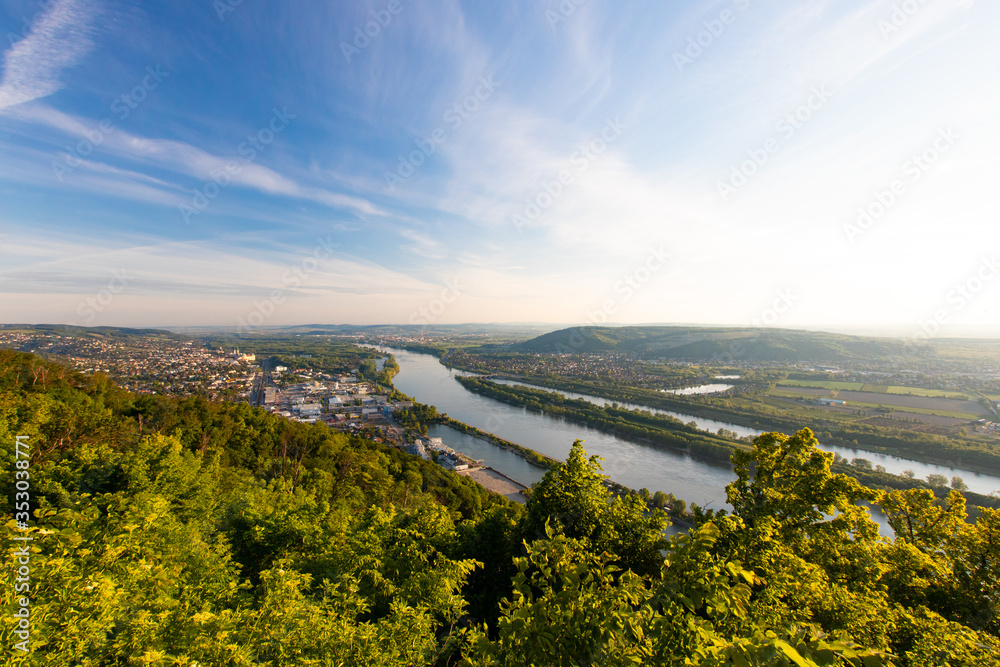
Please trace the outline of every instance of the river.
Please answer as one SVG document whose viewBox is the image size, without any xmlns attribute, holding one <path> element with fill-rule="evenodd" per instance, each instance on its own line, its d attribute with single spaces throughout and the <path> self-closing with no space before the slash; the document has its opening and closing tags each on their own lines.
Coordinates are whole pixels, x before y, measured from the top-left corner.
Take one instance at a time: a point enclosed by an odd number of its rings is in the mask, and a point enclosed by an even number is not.
<svg viewBox="0 0 1000 667">
<path fill-rule="evenodd" d="M 394 355 L 401 369 L 392 382 L 398 389 L 421 403 L 433 405 L 457 420 L 557 459 L 565 460 L 575 439 L 582 439 L 589 454 L 601 455 L 604 472 L 614 481 L 635 489 L 647 488 L 651 493 L 659 490 L 703 507 L 717 509 L 730 507 L 726 501 L 725 486 L 735 478 L 731 467 L 696 460 L 682 453 L 637 444 L 555 416 L 536 413 L 476 394 L 464 388 L 454 377 L 465 374 L 446 367 L 434 356 L 392 348 L 382 348 Z M 479 439 L 445 426 L 433 426 L 428 435 L 442 438 L 446 444 L 529 486 L 542 478 L 544 471 L 528 464 L 522 458 Z M 918 473 L 942 470 L 941 474 L 961 474 L 970 487 L 991 481 L 1000 489 L 1000 479 L 896 458 Z M 675 413 L 656 411 L 674 416 L 686 423 L 696 421 L 700 428 L 715 431 L 723 427 L 741 435 L 759 435 L 759 431 L 736 425 Z M 862 456 L 889 468 L 890 457 L 864 452 L 829 447 L 846 455 Z M 881 513 L 872 512 L 872 517 L 879 525 L 883 535 L 892 535 Z M 582 398 L 602 404 L 611 401 L 569 392 L 558 392 L 573 398 Z M 649 409 L 641 406 L 623 405 L 632 408 Z"/>
<path fill-rule="evenodd" d="M 905 470 L 912 470 L 916 478 L 924 479 L 931 474 L 945 475 L 949 480 L 954 476 L 960 476 L 972 492 L 987 495 L 1000 490 L 1000 478 L 986 474 L 921 462 L 865 450 L 822 444 L 823 450 L 839 454 L 847 459 L 862 458 L 869 460 L 874 465 L 883 465 L 887 472 L 898 475 Z M 699 429 L 715 433 L 721 428 L 734 432 L 740 437 L 747 436 L 756 437 L 764 431 L 743 426 L 630 403 L 618 402 L 618 406 L 628 409 L 649 411 L 654 414 L 674 417 L 686 423 L 694 422 Z M 600 406 L 611 405 L 614 401 L 595 396 L 553 389 L 512 380 L 494 379 L 495 383 L 511 385 L 517 384 L 547 391 L 555 391 L 571 399 L 582 399 Z"/>
<path fill-rule="evenodd" d="M 398 389 L 421 403 L 432 405 L 453 418 L 556 459 L 565 460 L 575 439 L 582 439 L 588 454 L 601 456 L 604 471 L 612 480 L 635 489 L 646 488 L 653 492 L 660 490 L 707 508 L 728 508 L 724 487 L 734 478 L 731 467 L 706 464 L 682 453 L 645 447 L 582 425 L 569 423 L 561 418 L 532 412 L 472 393 L 454 379 L 462 373 L 444 367 L 435 356 L 396 349 L 388 349 L 395 357 L 401 369 L 392 382 Z M 541 478 L 542 470 L 528 466 L 522 459 L 474 438 L 459 438 L 460 433 L 446 427 L 437 427 L 435 434 L 452 447 L 486 463 L 501 472 L 527 485 Z M 474 452 L 469 449 L 473 442 L 478 443 Z"/>
<path fill-rule="evenodd" d="M 697 395 L 721 393 L 733 388 L 734 385 L 715 383 L 680 389 L 664 389 L 660 392 L 678 395 Z"/>
</svg>

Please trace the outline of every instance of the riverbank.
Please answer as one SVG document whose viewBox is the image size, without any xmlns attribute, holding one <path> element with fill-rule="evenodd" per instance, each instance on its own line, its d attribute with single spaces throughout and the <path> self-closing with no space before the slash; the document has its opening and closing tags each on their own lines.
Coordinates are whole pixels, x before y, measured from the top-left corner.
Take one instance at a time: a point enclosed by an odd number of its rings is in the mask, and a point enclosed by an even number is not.
<svg viewBox="0 0 1000 667">
<path fill-rule="evenodd" d="M 541 469 L 550 470 L 562 462 L 517 444 L 448 417 L 438 423 L 484 441 L 491 445 L 519 456 L 529 463 Z M 526 502 L 526 495 L 519 490 L 530 488 L 516 480 L 488 466 L 477 470 L 489 470 L 493 473 L 489 476 L 497 490 L 484 483 L 474 475 L 468 475 L 489 490 L 496 492 L 518 502 Z M 692 515 L 686 511 L 687 502 L 669 493 L 664 496 L 666 505 L 658 508 L 666 511 L 674 523 L 690 528 Z M 608 478 L 604 483 L 614 495 L 640 495 L 638 491 Z M 652 500 L 646 499 L 651 511 L 658 509 Z M 515 498 L 507 494 L 514 493 L 514 488 L 519 496 Z M 505 487 L 500 479 L 506 480 L 510 486 Z M 477 471 L 461 471 L 459 474 L 473 473 Z M 509 490 L 501 492 L 505 488 Z"/>
<path fill-rule="evenodd" d="M 909 459 L 937 466 L 957 468 L 969 472 L 1000 477 L 1000 456 L 980 442 L 952 436 L 948 437 L 863 424 L 847 424 L 802 417 L 798 418 L 747 412 L 748 406 L 737 407 L 734 403 L 746 402 L 744 397 L 709 397 L 690 399 L 671 397 L 638 388 L 606 387 L 596 383 L 560 378 L 501 374 L 495 376 L 509 381 L 544 387 L 552 390 L 592 395 L 610 401 L 629 403 L 646 409 L 682 413 L 695 417 L 715 421 L 723 421 L 746 428 L 764 431 L 795 432 L 804 424 L 810 424 L 822 441 L 828 445 Z"/>
<path fill-rule="evenodd" d="M 533 450 L 461 422 L 450 417 L 446 417 L 440 423 L 485 441 L 497 447 L 517 454 L 536 467 L 548 470 L 562 463 L 558 460 L 541 454 Z"/>
<path fill-rule="evenodd" d="M 487 432 L 495 433 L 501 439 L 522 445 L 525 449 L 511 445 L 496 448 L 489 438 L 476 437 L 471 429 L 435 423 L 429 426 L 429 430 L 459 451 L 476 452 L 475 459 L 487 459 L 486 464 L 529 486 L 540 481 L 547 468 L 530 464 L 522 454 L 529 448 L 552 462 L 565 460 L 575 439 L 584 440 L 588 453 L 602 457 L 604 472 L 611 479 L 631 489 L 648 489 L 651 496 L 659 491 L 707 509 L 729 509 L 725 488 L 735 478 L 727 457 L 725 466 L 709 464 L 674 450 L 640 445 L 585 425 L 573 424 L 560 417 L 518 408 L 469 391 L 456 380 L 457 373 L 440 363 L 439 357 L 388 347 L 383 353 L 393 353 L 402 370 L 392 381 L 398 390 L 426 404 L 433 405 L 453 419 Z"/>
<path fill-rule="evenodd" d="M 525 492 L 529 488 L 488 466 L 480 468 L 456 472 L 461 476 L 468 477 L 482 486 L 489 491 L 505 497 L 510 501 L 524 504 L 528 501 Z"/>
<path fill-rule="evenodd" d="M 458 381 L 469 390 L 509 404 L 558 415 L 567 420 L 585 424 L 627 439 L 640 445 L 681 449 L 674 444 L 678 439 L 686 440 L 685 452 L 692 455 L 704 451 L 710 453 L 717 461 L 724 453 L 727 460 L 735 450 L 747 448 L 747 444 L 725 441 L 721 445 L 715 442 L 703 442 L 690 434 L 691 428 L 672 417 L 653 417 L 620 408 L 602 407 L 589 403 L 584 406 L 559 394 L 521 386 L 501 385 L 481 378 L 459 377 Z M 865 470 L 845 464 L 835 464 L 834 471 L 853 477 L 873 490 L 929 489 L 939 498 L 945 498 L 951 489 L 931 485 L 922 480 Z M 1000 508 L 1000 498 L 978 494 L 967 490 L 962 491 L 971 507 Z M 701 436 L 708 435 L 701 431 L 696 432 Z"/>
<path fill-rule="evenodd" d="M 558 393 L 515 385 L 503 385 L 476 377 L 457 377 L 458 382 L 471 391 L 519 407 L 559 417 L 571 422 L 581 424 L 645 446 L 672 450 L 716 465 L 729 466 L 733 450 L 749 448 L 746 443 L 738 443 L 687 425 L 676 418 L 605 406 L 601 407 L 591 403 L 566 398 Z"/>
<path fill-rule="evenodd" d="M 442 426 L 450 428 L 487 443 L 489 445 L 516 455 L 535 467 L 547 471 L 563 462 L 541 454 L 535 451 L 450 418 L 437 422 Z M 500 493 L 517 502 L 526 502 L 527 496 L 519 491 L 530 487 L 488 466 L 478 470 L 487 469 L 493 471 L 491 477 L 496 488 L 483 483 L 474 475 L 469 475 L 489 490 Z M 686 510 L 688 503 L 670 493 L 663 495 L 663 506 L 657 506 L 654 498 L 646 498 L 650 510 L 659 509 L 666 511 L 672 522 L 687 529 L 691 526 L 692 514 Z M 604 483 L 614 495 L 641 495 L 638 491 L 608 478 Z M 501 492 L 504 488 L 501 477 L 513 486 L 507 487 L 507 491 Z M 515 486 L 518 496 L 514 497 L 507 494 L 515 492 Z M 476 472 L 472 470 L 459 472 L 463 474 Z"/>
</svg>

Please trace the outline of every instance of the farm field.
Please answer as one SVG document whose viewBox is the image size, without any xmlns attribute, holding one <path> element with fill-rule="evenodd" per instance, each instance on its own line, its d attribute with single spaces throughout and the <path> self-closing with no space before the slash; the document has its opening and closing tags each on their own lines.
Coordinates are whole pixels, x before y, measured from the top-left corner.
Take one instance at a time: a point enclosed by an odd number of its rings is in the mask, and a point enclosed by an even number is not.
<svg viewBox="0 0 1000 667">
<path fill-rule="evenodd" d="M 949 427 L 927 423 L 921 419 L 927 415 L 920 415 L 916 413 L 907 413 L 910 418 L 896 419 L 889 419 L 882 417 L 874 417 L 865 419 L 857 422 L 883 428 L 904 428 L 916 432 L 929 433 L 937 435 L 948 436 L 953 434 L 955 427 Z M 917 417 L 920 421 L 912 419 Z"/>
<path fill-rule="evenodd" d="M 921 414 L 948 417 L 961 420 L 965 423 L 976 420 L 980 417 L 971 413 L 927 408 L 920 408 L 904 406 L 893 406 L 896 411 L 897 416 L 903 417 L 907 414 L 917 415 Z M 886 407 L 883 403 L 851 401 L 848 405 L 857 408 L 871 410 Z"/>
<path fill-rule="evenodd" d="M 798 402 L 798 410 L 810 410 L 815 414 L 839 420 L 845 419 L 844 414 L 853 414 L 856 409 L 877 409 L 881 407 L 894 409 L 890 416 L 900 420 L 915 421 L 938 427 L 953 427 L 960 426 L 984 416 L 989 416 L 984 407 L 977 401 L 871 392 L 849 391 L 838 391 L 808 387 L 788 386 L 781 384 L 770 391 L 764 400 L 770 406 L 791 409 L 796 401 L 836 396 L 840 400 L 847 401 L 847 407 L 802 405 Z M 832 413 L 842 413 L 835 417 Z"/>
<path fill-rule="evenodd" d="M 767 405 L 782 411 L 793 412 L 795 417 L 805 421 L 812 419 L 821 419 L 842 422 L 856 421 L 858 417 L 854 413 L 854 409 L 829 406 L 823 406 L 803 404 L 795 400 L 796 396 L 783 397 L 778 394 L 772 393 L 763 397 L 763 402 Z"/>
<path fill-rule="evenodd" d="M 931 425 L 948 427 L 961 426 L 967 424 L 968 420 L 964 419 L 913 412 L 894 412 L 884 415 L 887 419 L 912 420 Z"/>
<path fill-rule="evenodd" d="M 958 400 L 975 400 L 975 397 L 963 392 L 912 387 L 879 385 L 880 384 L 837 381 L 823 381 L 786 379 L 780 382 L 781 386 L 822 390 L 847 391 L 862 391 L 871 393 L 901 395 L 909 395 L 933 398 L 948 398 Z"/>
<path fill-rule="evenodd" d="M 788 379 L 781 382 L 782 385 L 815 388 L 838 390 L 860 390 L 866 385 L 863 383 L 853 382 L 831 381 L 797 380 Z"/>
<path fill-rule="evenodd" d="M 895 406 L 937 413 L 949 412 L 963 415 L 977 415 L 981 417 L 988 416 L 986 408 L 977 401 L 902 395 L 854 391 L 840 391 L 837 399 L 853 402 L 878 405 Z"/>
<path fill-rule="evenodd" d="M 903 395 L 912 395 L 928 397 L 953 398 L 959 400 L 974 400 L 975 397 L 960 391 L 951 391 L 899 386 L 892 386 L 888 387 L 888 394 Z"/>
<path fill-rule="evenodd" d="M 780 395 L 794 397 L 831 397 L 835 395 L 835 390 L 829 389 L 822 389 L 810 387 L 790 386 L 783 383 L 778 385 L 769 393 L 772 395 Z"/>
</svg>

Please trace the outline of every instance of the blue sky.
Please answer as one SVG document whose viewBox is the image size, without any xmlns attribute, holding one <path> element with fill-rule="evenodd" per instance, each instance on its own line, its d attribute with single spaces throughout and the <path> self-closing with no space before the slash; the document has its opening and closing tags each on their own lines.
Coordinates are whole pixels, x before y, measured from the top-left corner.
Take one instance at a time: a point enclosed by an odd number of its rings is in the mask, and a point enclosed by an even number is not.
<svg viewBox="0 0 1000 667">
<path fill-rule="evenodd" d="M 341 3 L 244 0 L 149 2 L 0 0 L 0 320 L 130 326 L 412 322 L 707 323 L 889 331 L 905 335 L 1000 335 L 997 178 L 1000 149 L 1000 5 L 981 0 L 834 1 L 778 4 L 744 0 L 681 3 L 580 0 L 493 3 L 411 0 Z"/>
</svg>

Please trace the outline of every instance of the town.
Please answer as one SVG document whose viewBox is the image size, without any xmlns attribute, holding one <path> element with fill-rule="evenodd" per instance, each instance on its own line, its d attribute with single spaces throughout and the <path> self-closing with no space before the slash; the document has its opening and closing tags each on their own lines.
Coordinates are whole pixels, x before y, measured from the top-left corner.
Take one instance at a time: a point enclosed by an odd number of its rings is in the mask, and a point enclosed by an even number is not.
<svg viewBox="0 0 1000 667">
<path fill-rule="evenodd" d="M 483 464 L 449 448 L 441 439 L 424 437 L 418 429 L 400 424 L 394 416 L 397 411 L 412 410 L 414 401 L 393 399 L 391 390 L 375 382 L 361 379 L 359 369 L 336 375 L 311 369 L 276 366 L 273 370 L 264 371 L 267 362 L 237 348 L 210 347 L 192 340 L 173 340 L 161 337 L 99 338 L 59 334 L 55 332 L 0 328 L 0 347 L 29 352 L 66 365 L 85 374 L 103 373 L 116 381 L 122 388 L 137 394 L 168 394 L 178 396 L 203 396 L 211 400 L 246 401 L 293 421 L 325 424 L 335 430 L 372 439 L 433 461 L 447 469 L 461 472 L 478 470 Z"/>
<path fill-rule="evenodd" d="M 418 429 L 404 427 L 393 417 L 399 411 L 413 410 L 414 401 L 393 399 L 388 390 L 375 382 L 360 380 L 356 374 L 341 374 L 336 376 L 321 372 L 277 366 L 270 374 L 276 385 L 286 384 L 283 389 L 278 386 L 260 386 L 267 373 L 260 374 L 255 381 L 258 388 L 251 400 L 271 412 L 292 420 L 307 423 L 324 423 L 333 429 L 370 438 L 375 441 L 405 449 L 411 453 L 436 462 L 447 470 L 464 471 L 483 466 L 482 462 L 473 460 L 445 445 L 441 438 L 428 438 L 420 434 Z M 296 381 L 290 384 L 283 381 L 285 375 L 291 375 Z"/>
<path fill-rule="evenodd" d="M 248 399 L 255 374 L 255 356 L 228 353 L 221 349 L 212 349 L 192 340 L 175 340 L 161 337 L 151 338 L 136 336 L 125 338 L 73 336 L 50 332 L 0 327 L 0 347 L 31 353 L 88 374 L 103 373 L 114 379 L 124 389 L 139 394 L 203 395 L 211 399 Z"/>
</svg>

